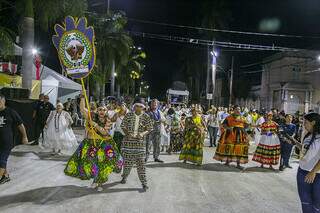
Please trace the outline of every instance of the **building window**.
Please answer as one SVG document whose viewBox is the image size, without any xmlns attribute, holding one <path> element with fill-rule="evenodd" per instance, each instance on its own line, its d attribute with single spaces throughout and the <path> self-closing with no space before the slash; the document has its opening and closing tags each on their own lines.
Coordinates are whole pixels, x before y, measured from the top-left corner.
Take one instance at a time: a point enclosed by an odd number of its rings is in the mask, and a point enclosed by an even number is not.
<svg viewBox="0 0 320 213">
<path fill-rule="evenodd" d="M 295 66 L 292 68 L 293 74 L 293 79 L 295 80 L 299 80 L 300 75 L 301 71 L 301 67 L 297 66 Z"/>
</svg>

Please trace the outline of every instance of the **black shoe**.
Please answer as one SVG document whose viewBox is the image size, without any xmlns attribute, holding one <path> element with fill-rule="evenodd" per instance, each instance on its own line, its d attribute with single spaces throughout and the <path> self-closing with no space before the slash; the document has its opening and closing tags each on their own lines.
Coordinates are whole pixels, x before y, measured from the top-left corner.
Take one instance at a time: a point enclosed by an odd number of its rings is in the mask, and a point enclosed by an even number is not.
<svg viewBox="0 0 320 213">
<path fill-rule="evenodd" d="M 119 182 L 122 184 L 126 184 L 126 179 L 124 178 Z"/>
<path fill-rule="evenodd" d="M 11 180 L 9 176 L 6 176 L 4 174 L 0 180 L 0 184 L 3 184 L 9 182 Z"/>
<path fill-rule="evenodd" d="M 145 192 L 150 188 L 146 185 L 142 185 L 144 193 Z"/>
<path fill-rule="evenodd" d="M 284 167 L 282 166 L 280 166 L 279 169 L 279 171 L 284 171 Z"/>
<path fill-rule="evenodd" d="M 154 161 L 156 162 L 163 163 L 165 162 L 159 159 L 156 159 Z"/>
<path fill-rule="evenodd" d="M 286 168 L 293 169 L 291 168 L 294 168 L 289 165 L 287 165 Z"/>
</svg>

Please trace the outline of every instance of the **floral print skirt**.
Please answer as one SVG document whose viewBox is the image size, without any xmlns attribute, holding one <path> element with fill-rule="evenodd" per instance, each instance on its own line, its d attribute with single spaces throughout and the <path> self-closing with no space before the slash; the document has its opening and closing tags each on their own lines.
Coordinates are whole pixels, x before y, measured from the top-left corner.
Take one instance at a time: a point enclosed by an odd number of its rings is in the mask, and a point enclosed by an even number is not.
<svg viewBox="0 0 320 213">
<path fill-rule="evenodd" d="M 112 139 L 107 140 L 95 139 L 97 140 L 89 139 L 84 139 L 76 151 L 69 160 L 66 167 L 64 171 L 66 175 L 74 177 L 85 180 L 93 179 L 93 182 L 101 184 L 107 182 L 109 175 L 113 172 L 120 173 L 122 169 L 123 163 L 123 159 L 116 145 Z"/>
</svg>

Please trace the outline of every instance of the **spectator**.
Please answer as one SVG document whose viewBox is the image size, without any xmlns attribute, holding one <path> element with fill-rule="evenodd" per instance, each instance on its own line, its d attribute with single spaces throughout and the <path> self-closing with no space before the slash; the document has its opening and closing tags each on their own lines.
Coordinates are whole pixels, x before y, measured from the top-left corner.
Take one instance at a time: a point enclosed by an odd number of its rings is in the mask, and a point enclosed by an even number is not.
<svg viewBox="0 0 320 213">
<path fill-rule="evenodd" d="M 49 96 L 47 95 L 44 96 L 44 101 L 39 104 L 38 105 L 35 111 L 35 118 L 34 116 L 35 122 L 35 141 L 34 145 L 35 145 L 39 144 L 39 140 L 41 133 L 42 135 L 42 140 L 43 138 L 43 130 L 48 117 L 51 111 L 55 109 L 53 105 L 49 102 Z"/>
<path fill-rule="evenodd" d="M 15 137 L 14 133 L 16 128 L 18 129 L 22 136 L 22 143 L 27 145 L 28 141 L 28 140 L 25 128 L 22 120 L 18 113 L 12 109 L 5 106 L 5 96 L 1 95 L 0 96 L 0 175 L 1 179 L 0 180 L 0 184 L 6 183 L 6 182 L 10 181 L 9 172 L 8 174 L 7 167 L 7 161 L 12 149 L 14 146 L 14 137 Z"/>
<path fill-rule="evenodd" d="M 307 132 L 306 136 L 304 138 L 303 145 L 298 146 L 301 148 L 303 155 L 302 159 L 300 160 L 299 167 L 297 174 L 297 182 L 299 195 L 301 202 L 303 213 L 312 213 L 319 212 L 320 206 L 320 115 L 316 113 L 310 113 L 304 116 L 304 126 Z"/>
</svg>

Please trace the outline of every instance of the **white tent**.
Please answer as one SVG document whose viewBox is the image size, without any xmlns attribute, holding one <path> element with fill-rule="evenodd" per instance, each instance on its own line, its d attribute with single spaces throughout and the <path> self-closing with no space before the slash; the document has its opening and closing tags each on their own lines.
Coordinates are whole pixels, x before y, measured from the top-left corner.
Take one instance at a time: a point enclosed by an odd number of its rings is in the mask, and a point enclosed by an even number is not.
<svg viewBox="0 0 320 213">
<path fill-rule="evenodd" d="M 65 102 L 68 98 L 75 98 L 75 96 L 79 95 L 81 90 L 82 90 L 82 86 L 79 84 L 64 76 L 49 68 L 45 66 L 42 66 L 40 70 L 41 74 L 42 86 L 42 93 L 48 94 L 46 93 L 50 91 L 49 97 L 51 94 L 50 101 L 51 100 L 54 105 L 55 103 L 58 98 L 61 102 Z M 22 48 L 14 43 L 14 51 L 15 55 L 22 56 Z M 35 70 L 36 70 L 35 66 L 33 66 L 33 70 L 32 74 L 34 80 L 36 74 Z M 58 82 L 58 86 L 57 91 L 55 88 L 56 82 Z M 56 96 L 55 94 L 51 93 L 56 93 Z M 47 89 L 52 88 L 49 90 Z"/>
<path fill-rule="evenodd" d="M 68 98 L 75 98 L 75 96 L 79 95 L 81 90 L 82 90 L 82 86 L 79 84 L 64 76 L 45 66 L 42 66 L 40 70 L 41 72 L 41 79 L 42 81 L 43 79 L 42 86 L 43 89 L 47 82 L 43 80 L 45 80 L 53 81 L 51 80 L 54 79 L 59 82 L 58 83 L 57 100 L 58 98 L 61 102 L 65 102 Z M 43 93 L 45 93 L 44 90 Z"/>
<path fill-rule="evenodd" d="M 54 78 L 55 77 L 49 76 L 47 78 L 42 80 L 42 93 L 43 93 L 49 96 L 50 102 L 54 105 L 56 104 L 58 97 L 58 95 L 59 81 Z"/>
</svg>

